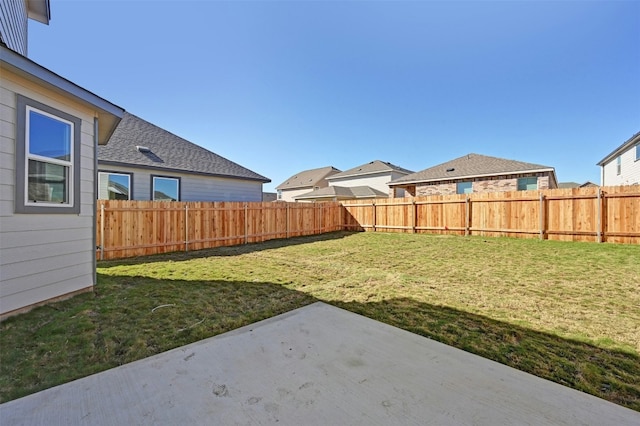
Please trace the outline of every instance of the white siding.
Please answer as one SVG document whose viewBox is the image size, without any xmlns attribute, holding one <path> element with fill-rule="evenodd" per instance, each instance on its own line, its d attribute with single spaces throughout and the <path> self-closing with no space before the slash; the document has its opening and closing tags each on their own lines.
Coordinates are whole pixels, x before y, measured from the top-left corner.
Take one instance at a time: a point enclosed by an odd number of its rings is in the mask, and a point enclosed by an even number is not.
<svg viewBox="0 0 640 426">
<path fill-rule="evenodd" d="M 636 153 L 637 145 L 631 147 L 621 154 L 621 172 L 619 176 L 617 173 L 617 156 L 604 165 L 603 170 L 603 176 L 602 186 L 610 186 L 627 185 L 640 184 L 640 160 L 636 160 Z"/>
<path fill-rule="evenodd" d="M 77 103 L 70 99 L 46 89 L 3 69 L 0 84 L 0 138 L 2 145 L 0 149 L 0 271 L 0 315 L 4 313 L 93 286 L 94 282 L 94 159 L 95 152 L 93 135 L 95 111 Z M 20 94 L 72 115 L 81 119 L 81 162 L 79 171 L 81 183 L 80 192 L 80 214 L 14 214 L 15 180 L 16 94 Z"/>
<path fill-rule="evenodd" d="M 0 0 L 0 32 L 2 39 L 8 47 L 24 56 L 27 56 L 27 42 L 28 16 L 26 6 L 26 2 L 14 0 Z"/>
<path fill-rule="evenodd" d="M 368 186 L 370 187 L 388 194 L 389 190 L 387 183 L 391 181 L 391 172 L 385 172 L 382 174 L 378 173 L 374 174 L 333 179 L 329 179 L 329 185 L 332 186 L 350 187 L 363 186 Z"/>
<path fill-rule="evenodd" d="M 155 170 L 99 164 L 99 171 L 121 172 L 132 173 L 132 186 L 133 200 L 151 200 L 151 175 L 157 175 L 180 178 L 181 201 L 238 201 L 257 202 L 262 201 L 262 183 L 255 181 L 189 174 L 184 174 Z"/>
<path fill-rule="evenodd" d="M 306 188 L 292 189 L 282 190 L 282 196 L 280 200 L 278 201 L 295 202 L 296 202 L 295 197 L 304 194 L 311 192 L 313 189 L 312 187 L 308 187 Z"/>
</svg>

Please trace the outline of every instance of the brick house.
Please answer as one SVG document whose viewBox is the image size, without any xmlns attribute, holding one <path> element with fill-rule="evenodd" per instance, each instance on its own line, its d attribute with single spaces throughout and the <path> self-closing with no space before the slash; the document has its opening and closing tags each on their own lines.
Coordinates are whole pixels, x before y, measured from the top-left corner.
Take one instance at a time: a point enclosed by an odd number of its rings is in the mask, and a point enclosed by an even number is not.
<svg viewBox="0 0 640 426">
<path fill-rule="evenodd" d="M 553 167 L 471 153 L 455 159 L 412 174 L 404 176 L 389 183 L 389 187 L 393 189 L 404 189 L 407 196 L 418 196 L 441 195 L 526 190 L 553 189 L 558 187 L 555 171 Z"/>
</svg>

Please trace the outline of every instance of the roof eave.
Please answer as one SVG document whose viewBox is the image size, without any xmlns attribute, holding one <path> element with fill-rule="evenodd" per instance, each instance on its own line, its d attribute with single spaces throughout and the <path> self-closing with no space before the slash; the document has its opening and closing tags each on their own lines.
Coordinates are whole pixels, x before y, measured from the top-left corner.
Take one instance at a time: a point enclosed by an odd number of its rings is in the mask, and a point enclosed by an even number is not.
<svg viewBox="0 0 640 426">
<path fill-rule="evenodd" d="M 425 183 L 436 182 L 446 180 L 453 180 L 473 178 L 499 176 L 515 174 L 533 173 L 546 172 L 552 172 L 555 178 L 555 168 L 545 168 L 541 169 L 521 170 L 504 172 L 483 174 L 468 175 L 458 176 L 441 177 L 429 179 L 408 181 L 398 182 L 389 182 L 388 185 L 390 186 L 409 185 L 421 183 Z"/>
<path fill-rule="evenodd" d="M 402 173 L 406 175 L 411 174 L 406 172 L 396 170 L 388 169 L 390 170 L 374 171 L 362 173 L 352 174 L 340 176 L 336 176 L 340 174 L 339 173 L 326 178 L 326 180 L 331 180 L 345 178 L 351 178 L 370 175 L 375 174 L 384 174 L 396 172 L 398 173 Z"/>
<path fill-rule="evenodd" d="M 28 18 L 44 24 L 48 25 L 51 18 L 50 7 L 50 0 L 26 0 Z"/>
<path fill-rule="evenodd" d="M 124 109 L 104 99 L 49 70 L 21 55 L 3 46 L 0 46 L 0 52 L 1 56 L 0 67 L 4 68 L 23 77 L 48 87 L 53 90 L 66 96 L 71 96 L 83 103 L 97 110 L 98 118 L 100 122 L 98 137 L 98 144 L 106 144 L 109 138 L 114 131 L 124 114 Z"/>
<path fill-rule="evenodd" d="M 611 160 L 624 152 L 629 148 L 633 147 L 635 144 L 640 142 L 640 132 L 638 132 L 605 157 L 601 161 L 596 164 L 599 166 L 603 166 Z"/>
</svg>

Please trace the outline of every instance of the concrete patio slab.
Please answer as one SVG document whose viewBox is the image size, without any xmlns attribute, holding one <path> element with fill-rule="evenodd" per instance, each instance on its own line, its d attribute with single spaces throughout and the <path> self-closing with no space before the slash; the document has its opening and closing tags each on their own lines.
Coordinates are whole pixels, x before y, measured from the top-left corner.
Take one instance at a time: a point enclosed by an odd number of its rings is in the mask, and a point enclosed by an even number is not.
<svg viewBox="0 0 640 426">
<path fill-rule="evenodd" d="M 426 425 L 640 425 L 640 413 L 382 323 L 321 303 L 314 304 L 255 324 L 0 405 L 1 425 L 148 425 L 157 424 L 258 425 L 269 424 L 290 425 Z"/>
</svg>

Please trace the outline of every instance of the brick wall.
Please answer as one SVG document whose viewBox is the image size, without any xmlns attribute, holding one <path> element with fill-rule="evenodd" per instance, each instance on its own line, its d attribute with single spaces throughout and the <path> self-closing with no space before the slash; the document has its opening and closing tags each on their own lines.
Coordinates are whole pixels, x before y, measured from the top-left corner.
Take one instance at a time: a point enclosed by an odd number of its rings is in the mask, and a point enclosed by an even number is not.
<svg viewBox="0 0 640 426">
<path fill-rule="evenodd" d="M 500 177 L 476 178 L 472 183 L 473 193 L 505 192 L 518 190 L 518 178 L 525 177 L 538 177 L 538 189 L 553 189 L 556 187 L 552 182 L 549 171 L 544 173 L 526 174 L 512 175 Z M 407 196 L 416 196 L 445 195 L 456 194 L 457 182 L 452 180 L 444 182 L 432 184 L 427 183 L 423 184 L 416 184 L 414 194 L 411 190 Z"/>
</svg>

